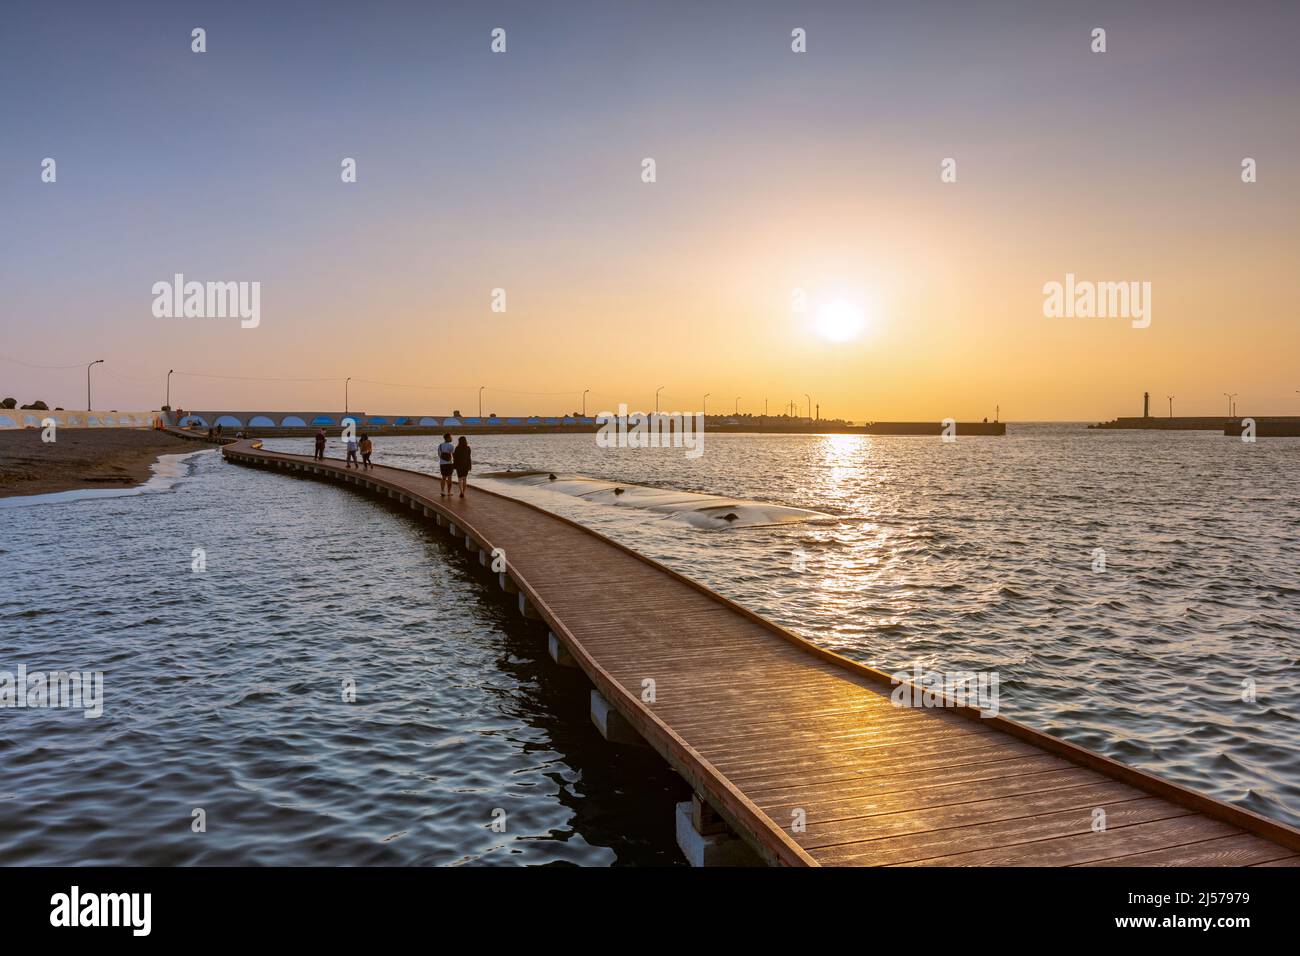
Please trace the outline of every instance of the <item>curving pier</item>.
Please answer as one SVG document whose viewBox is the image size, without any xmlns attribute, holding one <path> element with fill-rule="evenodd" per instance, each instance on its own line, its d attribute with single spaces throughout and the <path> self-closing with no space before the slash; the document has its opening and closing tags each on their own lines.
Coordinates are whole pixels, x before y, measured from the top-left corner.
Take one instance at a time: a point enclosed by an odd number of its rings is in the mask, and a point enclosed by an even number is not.
<svg viewBox="0 0 1300 956">
<path fill-rule="evenodd" d="M 969 707 L 919 708 L 894 706 L 890 676 L 818 647 L 690 580 L 592 531 L 531 505 L 471 486 L 466 498 L 439 498 L 437 478 L 397 468 L 345 469 L 343 461 L 272 452 L 240 440 L 221 449 L 228 461 L 334 483 L 390 499 L 462 539 L 487 568 L 497 562 L 499 585 L 516 597 L 522 614 L 546 622 L 551 657 L 582 670 L 592 683 L 592 720 L 615 743 L 651 745 L 692 786 L 696 797 L 678 807 L 678 843 L 696 865 L 764 863 L 789 865 L 1300 866 L 1300 831 L 1152 776 L 1002 717 L 983 718 Z"/>
</svg>

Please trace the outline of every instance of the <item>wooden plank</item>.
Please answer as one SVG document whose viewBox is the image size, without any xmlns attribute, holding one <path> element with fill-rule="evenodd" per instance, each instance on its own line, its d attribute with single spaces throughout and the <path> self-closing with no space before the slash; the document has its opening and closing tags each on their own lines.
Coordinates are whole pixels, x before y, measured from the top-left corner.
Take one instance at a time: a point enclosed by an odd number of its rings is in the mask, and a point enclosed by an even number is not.
<svg viewBox="0 0 1300 956">
<path fill-rule="evenodd" d="M 1285 858 L 1288 854 L 1286 849 L 1275 843 L 1250 834 L 1242 833 L 1237 835 L 1218 838 L 1166 849 L 1115 856 L 1102 861 L 1081 864 L 1088 867 L 1107 866 L 1139 867 L 1190 866 L 1209 867 L 1246 866 Z"/>
<path fill-rule="evenodd" d="M 1240 834 L 1236 827 L 1198 815 L 1187 815 L 1117 827 L 1109 821 L 1106 829 L 1099 832 L 1092 831 L 994 849 L 973 850 L 896 865 L 913 866 L 1068 866 L 1098 862 L 1139 852 L 1161 850 L 1199 841 Z"/>
<path fill-rule="evenodd" d="M 1039 793 L 1032 801 L 1018 796 L 990 799 L 974 799 L 967 802 L 922 809 L 907 809 L 821 824 L 810 822 L 806 832 L 795 837 L 805 847 L 829 846 L 904 833 L 919 833 L 937 830 L 949 830 L 977 823 L 1027 818 L 1068 809 L 1091 809 L 1112 801 L 1135 798 L 1140 792 L 1124 784 L 1107 782 Z M 972 848 L 960 845 L 961 851 Z"/>
<path fill-rule="evenodd" d="M 955 848 L 997 848 L 1027 844 L 1058 837 L 1091 832 L 1093 807 L 1084 807 L 1040 815 L 966 825 L 948 829 L 873 839 L 823 848 L 817 855 L 825 865 L 883 866 L 933 858 L 952 853 Z M 1190 811 L 1158 798 L 1145 797 L 1140 799 L 1105 802 L 1099 805 L 1105 810 L 1111 827 L 1191 815 Z"/>
</svg>

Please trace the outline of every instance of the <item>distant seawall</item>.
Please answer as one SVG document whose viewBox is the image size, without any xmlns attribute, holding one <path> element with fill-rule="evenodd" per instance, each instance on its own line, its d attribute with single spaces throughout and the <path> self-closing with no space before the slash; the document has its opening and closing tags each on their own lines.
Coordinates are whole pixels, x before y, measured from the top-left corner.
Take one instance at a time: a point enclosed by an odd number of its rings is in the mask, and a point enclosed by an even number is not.
<svg viewBox="0 0 1300 956">
<path fill-rule="evenodd" d="M 18 409 L 0 409 L 0 429 L 41 428 L 44 420 L 53 418 L 58 428 L 114 427 L 151 428 L 161 413 L 156 411 L 104 411 L 98 410 L 84 411 Z"/>
<path fill-rule="evenodd" d="M 342 412 L 325 410 L 280 412 L 270 411 L 222 411 L 186 409 L 178 420 L 173 412 L 168 415 L 168 424 L 206 428 L 221 425 L 223 429 L 248 429 L 259 430 L 341 428 L 345 418 L 353 419 L 358 428 L 386 429 L 453 428 L 480 427 L 498 429 L 514 426 L 596 426 L 596 418 L 588 416 L 521 417 L 479 416 L 375 415 L 357 411 Z"/>
<path fill-rule="evenodd" d="M 358 429 L 377 434 L 438 434 L 444 431 L 473 434 L 591 433 L 602 426 L 595 416 L 574 415 L 554 416 L 483 416 L 372 415 L 356 411 L 252 411 L 187 410 L 178 418 L 173 412 L 167 415 L 168 424 L 203 430 L 221 425 L 223 432 L 243 431 L 252 436 L 297 435 L 322 429 L 331 434 L 341 430 L 345 418 L 353 419 Z M 709 433 L 775 433 L 907 435 L 942 435 L 945 423 L 937 421 L 897 422 L 875 422 L 856 426 L 843 421 L 812 420 L 785 416 L 710 416 L 705 421 Z M 1006 435 L 1004 422 L 955 422 L 955 435 Z"/>
</svg>

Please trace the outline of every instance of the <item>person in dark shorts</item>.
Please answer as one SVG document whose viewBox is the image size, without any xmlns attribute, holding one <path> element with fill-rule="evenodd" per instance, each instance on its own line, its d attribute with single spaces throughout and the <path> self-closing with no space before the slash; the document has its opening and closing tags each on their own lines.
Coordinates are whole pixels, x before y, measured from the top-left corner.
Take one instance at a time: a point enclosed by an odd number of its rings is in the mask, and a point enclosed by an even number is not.
<svg viewBox="0 0 1300 956">
<path fill-rule="evenodd" d="M 471 450 L 465 437 L 461 436 L 458 441 L 453 454 L 455 472 L 459 480 L 460 490 L 460 497 L 465 497 L 467 478 L 472 466 L 471 457 Z"/>
<path fill-rule="evenodd" d="M 372 467 L 370 458 L 373 448 L 372 442 L 368 435 L 363 433 L 360 437 L 360 450 L 362 458 L 362 465 L 363 469 L 370 470 Z"/>
<path fill-rule="evenodd" d="M 325 456 L 326 435 L 323 429 L 319 429 L 315 436 L 315 445 L 314 460 L 323 460 Z"/>
<path fill-rule="evenodd" d="M 452 443 L 452 439 L 449 433 L 443 435 L 444 440 L 438 447 L 437 452 L 440 475 L 440 496 L 450 496 L 452 487 L 452 477 L 454 466 L 454 453 L 455 447 Z"/>
</svg>

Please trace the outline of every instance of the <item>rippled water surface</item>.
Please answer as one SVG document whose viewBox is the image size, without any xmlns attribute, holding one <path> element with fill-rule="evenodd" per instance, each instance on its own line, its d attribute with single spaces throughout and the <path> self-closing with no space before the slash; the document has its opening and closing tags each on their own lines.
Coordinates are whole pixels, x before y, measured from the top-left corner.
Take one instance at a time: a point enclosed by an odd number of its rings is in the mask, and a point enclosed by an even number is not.
<svg viewBox="0 0 1300 956">
<path fill-rule="evenodd" d="M 104 670 L 104 716 L 87 719 L 80 712 L 0 709 L 0 862 L 11 864 L 318 864 L 681 863 L 673 838 L 672 805 L 690 792 L 654 756 L 605 744 L 589 721 L 586 680 L 555 666 L 545 655 L 545 633 L 526 626 L 474 574 L 463 550 L 376 501 L 333 488 L 221 463 L 213 451 L 191 457 L 192 476 L 165 491 L 0 509 L 7 587 L 0 595 L 0 670 Z M 191 571 L 196 547 L 206 552 L 206 572 Z M 193 833 L 194 810 L 206 812 L 206 833 Z M 356 703 L 342 701 L 346 680 L 355 681 Z M 491 829 L 497 810 L 505 811 L 503 834 Z"/>
<path fill-rule="evenodd" d="M 683 788 L 652 756 L 611 753 L 589 725 L 582 682 L 539 655 L 538 637 L 478 582 L 463 556 L 399 513 L 341 489 L 221 464 L 208 454 L 169 492 L 4 511 L 4 564 L 24 585 L 0 596 L 0 664 L 108 670 L 106 716 L 0 711 L 0 754 L 10 771 L 0 789 L 0 857 L 9 862 L 676 862 L 670 807 Z M 1296 495 L 1300 440 L 1241 442 L 1206 433 L 1090 433 L 1078 426 L 1013 425 L 1007 438 L 710 436 L 698 460 L 671 449 L 599 450 L 589 436 L 472 437 L 477 472 L 520 467 L 735 497 L 834 514 L 838 521 L 706 530 L 650 512 L 496 480 L 484 483 L 546 506 L 625 542 L 822 644 L 881 668 L 998 671 L 1003 714 L 1267 815 L 1300 824 L 1300 691 L 1295 678 L 1300 649 L 1300 508 Z M 378 438 L 376 461 L 430 472 L 435 438 Z M 208 809 L 208 833 L 190 833 L 192 808 Z M 357 680 L 358 703 L 342 704 L 339 688 L 346 677 Z M 192 548 L 207 548 L 208 572 L 190 572 Z M 489 830 L 493 808 L 507 810 L 508 833 Z M 268 446 L 304 452 L 308 441 L 268 442 Z"/>
</svg>

